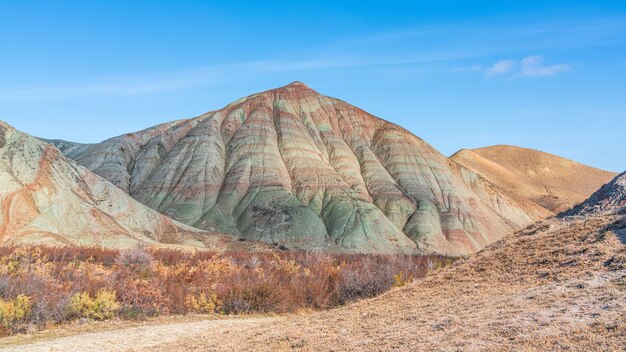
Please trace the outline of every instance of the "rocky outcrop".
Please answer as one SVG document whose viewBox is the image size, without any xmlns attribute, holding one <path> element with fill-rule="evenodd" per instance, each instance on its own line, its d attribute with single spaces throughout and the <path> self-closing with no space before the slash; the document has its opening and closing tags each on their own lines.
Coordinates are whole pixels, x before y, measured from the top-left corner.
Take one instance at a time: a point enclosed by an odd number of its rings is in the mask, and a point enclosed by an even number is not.
<svg viewBox="0 0 626 352">
<path fill-rule="evenodd" d="M 581 216 L 597 215 L 607 213 L 619 211 L 626 206 L 626 172 L 615 177 L 612 181 L 605 185 L 588 199 L 562 215 L 566 216 L 570 216 L 574 215 Z"/>
<path fill-rule="evenodd" d="M 113 247 L 124 247 L 140 244 L 156 246 L 182 246 L 209 247 L 217 251 L 237 246 L 237 239 L 227 236 L 207 233 L 175 221 L 141 204 L 110 183 L 66 157 L 54 146 L 20 132 L 5 124 L 0 122 L 0 199 L 0 243 L 5 245 L 18 244 L 79 245 Z"/>
<path fill-rule="evenodd" d="M 60 141 L 54 142 L 67 155 L 114 184 L 142 203 L 176 220 L 195 227 L 297 248 L 336 251 L 371 252 L 436 252 L 458 255 L 474 252 L 510 232 L 514 225 L 468 187 L 445 156 L 404 129 L 369 114 L 342 101 L 321 95 L 298 81 L 288 86 L 243 98 L 222 109 L 192 119 L 173 122 L 92 145 L 83 145 Z"/>
</svg>

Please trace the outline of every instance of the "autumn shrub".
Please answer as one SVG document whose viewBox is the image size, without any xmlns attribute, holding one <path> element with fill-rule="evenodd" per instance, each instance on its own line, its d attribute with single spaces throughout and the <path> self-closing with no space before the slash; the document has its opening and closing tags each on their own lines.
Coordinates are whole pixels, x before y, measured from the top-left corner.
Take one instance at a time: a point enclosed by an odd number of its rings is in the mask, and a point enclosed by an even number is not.
<svg viewBox="0 0 626 352">
<path fill-rule="evenodd" d="M 7 301 L 0 299 L 0 325 L 3 330 L 8 331 L 15 331 L 17 327 L 25 322 L 25 319 L 29 314 L 31 310 L 31 300 L 28 296 L 22 295 L 18 295 L 15 299 Z"/>
<path fill-rule="evenodd" d="M 105 320 L 112 319 L 115 315 L 116 311 L 120 308 L 120 304 L 116 300 L 116 293 L 102 289 L 93 297 L 85 292 L 75 294 L 71 297 L 69 306 L 70 312 L 78 317 L 99 320 Z"/>
<path fill-rule="evenodd" d="M 141 318 L 170 313 L 170 299 L 166 295 L 166 291 L 161 287 L 162 283 L 158 278 L 147 279 L 135 279 L 115 277 L 113 285 L 118 293 L 118 301 L 120 305 L 119 313 L 126 318 Z"/>
<path fill-rule="evenodd" d="M 183 314 L 190 313 L 213 314 L 285 313 L 306 309 L 328 309 L 354 300 L 375 296 L 394 287 L 401 287 L 435 269 L 447 265 L 449 258 L 438 256 L 337 254 L 286 251 L 273 253 L 189 251 L 162 249 L 133 248 L 120 251 L 108 249 L 68 247 L 0 247 L 0 300 L 9 308 L 20 297 L 21 303 L 28 297 L 28 311 L 24 314 L 2 320 L 3 333 L 11 333 L 26 325 L 42 326 L 61 323 L 81 318 L 100 320 L 113 318 L 136 319 L 165 314 Z"/>
<path fill-rule="evenodd" d="M 222 302 L 215 293 L 207 294 L 203 292 L 198 295 L 189 295 L 186 300 L 185 303 L 191 310 L 198 313 L 207 314 L 222 313 Z"/>
<path fill-rule="evenodd" d="M 128 268 L 135 271 L 144 277 L 148 277 L 153 269 L 153 256 L 144 249 L 140 247 L 132 248 L 121 250 L 118 256 L 115 261 L 117 265 Z"/>
<path fill-rule="evenodd" d="M 224 295 L 221 308 L 225 314 L 240 314 L 257 312 L 264 313 L 272 311 L 272 308 L 277 307 L 279 298 L 278 290 L 271 287 L 266 282 L 260 282 L 262 283 L 249 285 L 250 286 L 237 290 L 232 290 Z"/>
</svg>

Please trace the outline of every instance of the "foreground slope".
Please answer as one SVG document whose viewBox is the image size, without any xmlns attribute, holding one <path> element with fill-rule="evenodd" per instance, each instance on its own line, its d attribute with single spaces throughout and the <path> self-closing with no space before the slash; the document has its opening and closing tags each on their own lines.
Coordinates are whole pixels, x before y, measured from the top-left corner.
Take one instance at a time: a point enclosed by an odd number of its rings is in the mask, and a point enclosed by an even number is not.
<svg viewBox="0 0 626 352">
<path fill-rule="evenodd" d="M 537 220 L 560 213 L 585 200 L 603 185 L 611 180 L 617 174 L 584 165 L 568 159 L 535 150 L 512 146 L 501 145 L 471 150 L 461 150 L 449 158 L 466 170 L 478 175 L 483 182 L 503 193 L 533 220 Z"/>
<path fill-rule="evenodd" d="M 537 351 L 563 350 L 572 351 L 623 351 L 626 331 L 626 247 L 614 234 L 626 232 L 626 222 L 623 213 L 570 218 L 563 220 L 553 218 L 536 224 L 473 255 L 410 285 L 376 298 L 331 311 L 274 317 L 215 318 L 217 320 L 176 322 L 66 336 L 58 339 L 31 342 L 18 340 L 6 351 L 57 351 L 74 350 L 131 351 L 172 351 L 191 350 L 214 351 L 266 351 L 289 350 L 316 351 L 394 350 L 409 351 L 500 351 L 504 350 Z"/>
<path fill-rule="evenodd" d="M 399 127 L 369 114 L 342 101 L 321 95 L 298 81 L 287 86 L 243 98 L 222 109 L 193 119 L 177 121 L 91 145 L 84 145 L 61 141 L 54 142 L 67 155 L 114 184 L 144 204 L 188 225 L 296 248 L 366 252 L 400 252 L 433 251 L 454 255 L 461 255 L 477 251 L 512 230 L 514 225 L 473 193 L 453 171 L 447 158 L 425 142 Z"/>
<path fill-rule="evenodd" d="M 492 246 L 482 252 L 405 289 L 334 311 L 296 317 L 279 318 L 275 320 L 208 330 L 161 346 L 154 351 L 201 350 L 273 350 L 282 348 L 313 351 L 326 350 L 340 351 L 363 350 L 432 350 L 473 351 L 496 350 L 549 350 L 562 349 L 581 351 L 623 349 L 626 333 L 626 246 L 614 235 L 614 231 L 626 231 L 626 225 L 615 216 L 605 215 L 584 220 L 562 221 L 553 219 L 538 224 Z M 218 338 L 227 331 L 232 338 Z"/>
<path fill-rule="evenodd" d="M 217 250 L 225 248 L 237 240 L 228 236 L 212 235 L 174 221 L 136 201 L 108 182 L 67 158 L 54 146 L 18 131 L 0 121 L 0 243 L 4 245 L 20 244 L 78 245 L 116 247 L 125 247 L 141 243 L 151 245 L 170 244 L 174 245 L 209 246 Z"/>
</svg>

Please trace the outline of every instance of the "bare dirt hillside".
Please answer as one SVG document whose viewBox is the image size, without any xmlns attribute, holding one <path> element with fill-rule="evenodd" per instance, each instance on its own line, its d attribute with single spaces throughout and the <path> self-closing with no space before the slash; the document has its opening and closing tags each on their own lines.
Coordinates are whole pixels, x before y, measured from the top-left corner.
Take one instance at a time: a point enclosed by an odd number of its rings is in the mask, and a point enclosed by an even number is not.
<svg viewBox="0 0 626 352">
<path fill-rule="evenodd" d="M 602 186 L 611 180 L 617 174 L 584 165 L 568 159 L 535 150 L 512 146 L 500 145 L 472 150 L 462 150 L 451 156 L 451 160 L 466 169 L 474 172 L 479 175 L 482 180 L 510 196 L 514 202 L 535 220 L 541 219 L 564 211 L 585 200 Z"/>
<path fill-rule="evenodd" d="M 274 317 L 249 317 L 212 321 L 159 324 L 66 336 L 51 340 L 16 339 L 6 351 L 67 351 L 82 350 L 133 351 L 172 351 L 191 350 L 214 351 L 272 351 L 291 350 L 314 351 L 396 350 L 447 351 L 498 351 L 505 350 L 538 351 L 554 350 L 585 351 L 596 350 L 621 351 L 626 345 L 626 246 L 617 235 L 626 232 L 626 222 L 623 214 L 563 219 L 551 219 L 538 223 L 480 252 L 405 288 L 396 290 L 375 299 L 364 301 L 331 311 Z"/>
</svg>

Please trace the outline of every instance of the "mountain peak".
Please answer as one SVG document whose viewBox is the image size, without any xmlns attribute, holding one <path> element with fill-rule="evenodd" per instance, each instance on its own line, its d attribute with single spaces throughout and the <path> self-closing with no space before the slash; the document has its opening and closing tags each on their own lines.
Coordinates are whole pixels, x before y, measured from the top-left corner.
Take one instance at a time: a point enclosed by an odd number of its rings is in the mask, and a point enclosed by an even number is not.
<svg viewBox="0 0 626 352">
<path fill-rule="evenodd" d="M 69 156 L 97 174 L 105 178 L 143 204 L 185 224 L 212 232 L 221 232 L 252 240 L 281 244 L 297 249 L 369 253 L 396 253 L 431 252 L 459 255 L 475 252 L 532 219 L 501 191 L 501 199 L 511 205 L 506 212 L 491 206 L 491 195 L 484 195 L 484 202 L 467 187 L 445 156 L 409 132 L 340 100 L 323 96 L 297 80 L 285 86 L 244 97 L 221 109 L 190 120 L 158 126 L 139 133 L 117 137 L 95 145 L 67 146 L 56 144 Z"/>
<path fill-rule="evenodd" d="M 294 81 L 289 84 L 276 89 L 274 90 L 283 90 L 294 91 L 300 93 L 310 93 L 319 94 L 319 93 L 304 83 L 299 81 Z"/>
<path fill-rule="evenodd" d="M 307 85 L 300 81 L 294 81 L 292 82 L 286 86 L 284 87 L 299 88 L 311 89 L 311 88 L 307 86 Z"/>
</svg>

